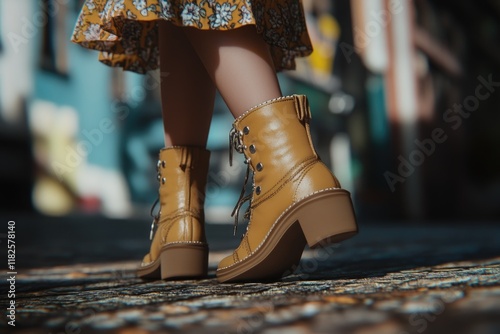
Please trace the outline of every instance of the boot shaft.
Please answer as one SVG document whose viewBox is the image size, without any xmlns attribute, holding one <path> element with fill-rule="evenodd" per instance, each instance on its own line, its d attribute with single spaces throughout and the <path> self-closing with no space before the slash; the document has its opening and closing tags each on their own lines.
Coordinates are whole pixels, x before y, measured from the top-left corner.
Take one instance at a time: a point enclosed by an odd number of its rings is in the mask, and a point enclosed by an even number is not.
<svg viewBox="0 0 500 334">
<path fill-rule="evenodd" d="M 268 183 L 274 184 L 297 168 L 318 160 L 318 156 L 313 146 L 310 134 L 309 124 L 311 117 L 307 97 L 299 95 L 294 95 L 280 98 L 266 102 L 249 110 L 233 122 L 233 145 L 239 153 L 244 153 L 246 159 L 254 173 L 254 182 L 262 187 Z"/>
<path fill-rule="evenodd" d="M 138 276 L 156 278 L 185 277 L 205 276 L 207 272 L 208 256 L 204 223 L 204 213 L 203 209 L 210 154 L 207 150 L 195 147 L 181 147 L 177 146 L 160 150 L 157 166 L 159 186 L 159 210 L 153 215 L 156 202 L 152 209 L 153 220 L 150 234 L 151 244 L 150 251 L 143 259 Z"/>
<path fill-rule="evenodd" d="M 158 170 L 158 179 L 160 183 L 159 193 L 161 217 L 166 217 L 187 211 L 194 214 L 202 212 L 205 196 L 205 188 L 207 177 L 209 164 L 210 152 L 204 149 L 195 147 L 172 147 L 160 150 L 159 157 L 157 166 Z"/>
</svg>

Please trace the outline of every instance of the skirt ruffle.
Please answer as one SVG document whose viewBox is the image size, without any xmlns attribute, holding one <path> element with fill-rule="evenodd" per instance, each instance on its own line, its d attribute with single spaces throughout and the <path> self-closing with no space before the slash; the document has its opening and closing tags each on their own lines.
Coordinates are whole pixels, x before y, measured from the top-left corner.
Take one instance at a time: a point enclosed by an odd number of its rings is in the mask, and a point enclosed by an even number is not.
<svg viewBox="0 0 500 334">
<path fill-rule="evenodd" d="M 110 66 L 121 67 L 125 70 L 141 73 L 157 69 L 159 65 L 158 24 L 159 20 L 169 21 L 177 26 L 192 27 L 204 30 L 227 30 L 249 25 L 255 25 L 258 33 L 262 34 L 265 41 L 269 44 L 275 66 L 278 71 L 295 68 L 295 58 L 309 55 L 313 51 L 307 31 L 301 0 L 149 0 L 86 0 L 77 21 L 71 40 L 83 47 L 100 51 L 99 60 Z"/>
</svg>

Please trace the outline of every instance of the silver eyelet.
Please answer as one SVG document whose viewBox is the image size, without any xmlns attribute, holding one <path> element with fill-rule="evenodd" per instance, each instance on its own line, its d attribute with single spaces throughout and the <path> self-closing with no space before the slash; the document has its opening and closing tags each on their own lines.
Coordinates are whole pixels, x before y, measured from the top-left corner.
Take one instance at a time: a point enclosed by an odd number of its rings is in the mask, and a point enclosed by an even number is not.
<svg viewBox="0 0 500 334">
<path fill-rule="evenodd" d="M 166 182 L 166 178 L 162 178 L 161 180 L 162 184 L 165 184 Z"/>
<path fill-rule="evenodd" d="M 259 195 L 260 195 L 261 191 L 261 187 L 259 186 L 257 186 L 255 190 L 256 194 Z"/>
<path fill-rule="evenodd" d="M 161 165 L 162 161 L 160 160 L 158 160 L 157 163 L 157 169 L 159 169 Z"/>
<path fill-rule="evenodd" d="M 254 154 L 256 151 L 256 149 L 255 144 L 254 146 L 253 144 L 249 146 L 249 149 L 250 153 Z"/>
<path fill-rule="evenodd" d="M 248 135 L 250 131 L 250 128 L 247 126 L 245 126 L 243 130 L 243 134 L 246 135 Z"/>
<path fill-rule="evenodd" d="M 257 171 L 262 171 L 263 169 L 263 164 L 259 162 L 256 166 Z"/>
<path fill-rule="evenodd" d="M 157 176 L 157 180 L 160 181 L 161 179 L 161 174 L 158 173 Z"/>
<path fill-rule="evenodd" d="M 162 160 L 161 165 L 164 169 L 166 166 L 166 162 L 164 161 L 163 162 Z"/>
</svg>

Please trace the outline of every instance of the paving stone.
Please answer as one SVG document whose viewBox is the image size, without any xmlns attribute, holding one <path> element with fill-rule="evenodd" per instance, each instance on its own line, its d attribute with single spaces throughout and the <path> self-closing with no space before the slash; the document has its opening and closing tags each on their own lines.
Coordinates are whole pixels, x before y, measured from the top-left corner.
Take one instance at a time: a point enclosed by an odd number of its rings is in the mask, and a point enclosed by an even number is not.
<svg viewBox="0 0 500 334">
<path fill-rule="evenodd" d="M 16 282 L 16 329 L 7 327 L 4 318 L 0 324 L 9 333 L 154 333 L 262 333 L 267 334 L 290 333 L 430 333 L 500 333 L 500 245 L 498 238 L 500 227 L 434 226 L 433 234 L 427 231 L 432 227 L 365 227 L 357 238 L 324 250 L 307 250 L 296 272 L 280 281 L 263 283 L 218 284 L 214 275 L 218 261 L 230 253 L 230 247 L 210 252 L 210 277 L 200 280 L 172 281 L 144 281 L 134 276 L 138 259 L 106 257 L 104 253 L 97 259 L 87 258 L 86 263 L 64 264 L 45 260 L 48 255 L 41 252 L 37 261 L 33 249 L 23 254 L 31 254 L 33 267 L 20 270 Z M 7 301 L 6 296 L 0 296 L 0 301 L 4 306 Z M 1 281 L 0 288 L 5 289 L 6 283 Z M 45 268 L 36 264 L 49 263 Z"/>
</svg>

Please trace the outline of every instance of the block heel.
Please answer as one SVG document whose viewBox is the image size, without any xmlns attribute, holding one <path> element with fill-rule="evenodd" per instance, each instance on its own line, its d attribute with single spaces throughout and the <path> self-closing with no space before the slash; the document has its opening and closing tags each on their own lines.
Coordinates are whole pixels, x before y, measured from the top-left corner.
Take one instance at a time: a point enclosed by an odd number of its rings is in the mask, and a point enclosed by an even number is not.
<svg viewBox="0 0 500 334">
<path fill-rule="evenodd" d="M 161 279 L 184 278 L 201 278 L 207 276 L 208 266 L 208 248 L 205 244 L 189 243 L 179 243 L 177 244 L 167 244 L 162 250 L 160 257 L 161 275 Z"/>
<path fill-rule="evenodd" d="M 358 229 L 352 204 L 349 192 L 343 189 L 326 190 L 310 196 L 301 203 L 301 207 L 297 214 L 297 218 L 310 248 L 324 247 L 330 244 L 337 243 L 356 235 L 358 233 Z"/>
</svg>

